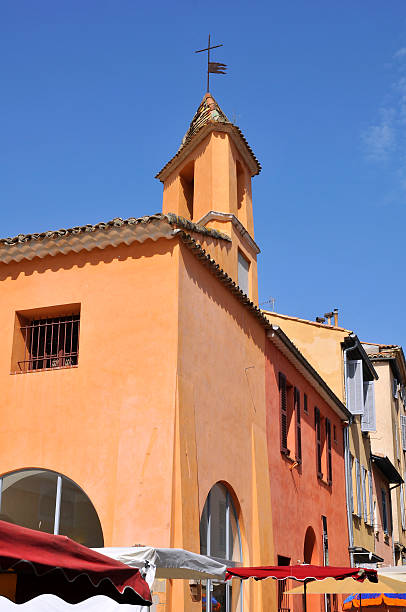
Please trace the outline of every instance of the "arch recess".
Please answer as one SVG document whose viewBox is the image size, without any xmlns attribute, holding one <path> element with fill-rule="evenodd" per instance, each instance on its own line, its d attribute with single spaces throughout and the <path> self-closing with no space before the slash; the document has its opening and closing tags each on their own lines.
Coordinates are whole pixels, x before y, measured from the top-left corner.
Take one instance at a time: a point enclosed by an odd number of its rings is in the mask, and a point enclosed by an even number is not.
<svg viewBox="0 0 406 612">
<path fill-rule="evenodd" d="M 50 533 L 65 535 L 88 547 L 103 547 L 104 541 L 100 520 L 90 499 L 80 486 L 64 475 L 45 469 L 33 468 L 13 471 L 0 477 L 0 519 L 26 527 Z"/>
<path fill-rule="evenodd" d="M 223 559 L 227 565 L 239 564 L 243 563 L 242 544 L 239 520 L 234 501 L 235 496 L 223 482 L 217 482 L 208 493 L 200 521 L 200 550 L 201 554 Z M 202 601 L 204 610 L 211 612 L 220 609 L 225 612 L 242 612 L 243 608 L 242 582 L 237 580 L 225 582 L 208 581 L 203 587 Z"/>
</svg>

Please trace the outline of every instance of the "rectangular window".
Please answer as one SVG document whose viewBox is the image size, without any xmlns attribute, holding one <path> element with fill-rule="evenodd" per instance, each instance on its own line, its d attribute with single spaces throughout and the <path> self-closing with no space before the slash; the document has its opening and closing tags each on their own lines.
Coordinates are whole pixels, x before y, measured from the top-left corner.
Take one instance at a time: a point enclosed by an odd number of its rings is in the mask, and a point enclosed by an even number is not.
<svg viewBox="0 0 406 612">
<path fill-rule="evenodd" d="M 346 379 L 348 410 L 354 415 L 363 414 L 364 410 L 363 374 L 362 364 L 362 360 L 351 360 L 347 362 L 347 381 Z"/>
<path fill-rule="evenodd" d="M 374 509 L 373 492 L 372 473 L 370 469 L 368 472 L 368 485 L 369 507 L 369 523 L 370 525 L 374 525 Z"/>
<path fill-rule="evenodd" d="M 327 521 L 327 517 L 322 515 L 322 530 L 323 552 L 323 565 L 328 567 L 329 563 L 329 559 L 328 538 Z"/>
<path fill-rule="evenodd" d="M 357 504 L 356 515 L 361 518 L 361 483 L 360 464 L 359 460 L 355 457 L 355 468 L 356 490 Z"/>
<path fill-rule="evenodd" d="M 354 502 L 354 480 L 353 476 L 354 472 L 354 458 L 350 453 L 350 466 L 351 486 L 349 487 L 350 499 L 350 509 L 351 513 L 355 513 Z"/>
<path fill-rule="evenodd" d="M 406 416 L 402 415 L 400 415 L 401 434 L 402 446 L 403 451 L 406 451 Z"/>
<path fill-rule="evenodd" d="M 296 417 L 296 461 L 301 464 L 302 461 L 302 456 L 301 433 L 301 417 L 300 396 L 300 392 L 295 386 L 294 391 L 294 400 L 295 406 L 294 406 Z"/>
<path fill-rule="evenodd" d="M 315 420 L 316 447 L 316 465 L 318 479 L 323 477 L 322 468 L 322 455 L 321 432 L 321 426 L 320 411 L 316 406 L 314 410 Z"/>
<path fill-rule="evenodd" d="M 330 420 L 326 418 L 326 431 L 327 453 L 327 480 L 328 484 L 332 484 L 332 453 L 331 446 L 332 448 L 331 439 L 331 425 Z"/>
<path fill-rule="evenodd" d="M 22 319 L 20 329 L 20 355 L 17 361 L 18 367 L 17 371 L 26 372 L 76 366 L 78 362 L 80 314 L 44 318 Z"/>
<path fill-rule="evenodd" d="M 367 432 L 376 431 L 376 421 L 375 402 L 375 398 L 374 381 L 364 381 L 363 385 L 364 401 L 364 411 L 361 417 L 361 432 Z"/>
<path fill-rule="evenodd" d="M 393 392 L 393 396 L 396 400 L 398 397 L 398 382 L 396 378 L 394 376 L 393 381 L 393 389 L 392 394 Z"/>
<path fill-rule="evenodd" d="M 249 272 L 250 264 L 246 257 L 242 253 L 239 249 L 238 251 L 238 284 L 240 289 L 247 295 L 249 295 Z"/>
<path fill-rule="evenodd" d="M 281 442 L 280 448 L 282 453 L 288 454 L 288 444 L 287 440 L 288 436 L 288 419 L 287 398 L 286 379 L 285 375 L 280 372 L 279 375 L 279 384 L 280 406 L 280 420 Z"/>
<path fill-rule="evenodd" d="M 385 534 L 388 535 L 388 526 L 387 509 L 386 492 L 382 489 L 381 491 L 382 497 L 382 521 L 383 529 Z"/>
<path fill-rule="evenodd" d="M 361 466 L 361 482 L 362 496 L 363 510 L 363 514 L 364 522 L 368 524 L 368 511 L 367 502 L 366 485 L 367 471 L 364 466 Z"/>
<path fill-rule="evenodd" d="M 305 392 L 303 395 L 303 409 L 305 414 L 308 414 L 308 400 L 307 395 Z"/>
<path fill-rule="evenodd" d="M 405 531 L 406 527 L 405 505 L 404 498 L 405 488 L 403 483 L 399 489 L 400 502 L 401 516 L 401 526 L 403 531 Z"/>
</svg>

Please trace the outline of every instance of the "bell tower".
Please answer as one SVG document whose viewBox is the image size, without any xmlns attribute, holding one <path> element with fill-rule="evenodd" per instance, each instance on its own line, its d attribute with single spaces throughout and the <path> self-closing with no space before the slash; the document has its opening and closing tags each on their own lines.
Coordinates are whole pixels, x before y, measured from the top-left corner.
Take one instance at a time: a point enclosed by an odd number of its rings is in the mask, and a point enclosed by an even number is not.
<svg viewBox="0 0 406 612">
<path fill-rule="evenodd" d="M 178 151 L 156 176 L 163 184 L 163 213 L 174 213 L 197 224 L 217 229 L 230 235 L 235 247 L 235 268 L 232 276 L 236 281 L 239 274 L 239 265 L 251 268 L 250 289 L 245 291 L 254 301 L 257 295 L 256 266 L 256 255 L 260 251 L 254 241 L 254 231 L 251 184 L 252 177 L 260 173 L 261 168 L 259 163 L 239 128 L 230 122 L 211 94 L 206 93 L 194 116 Z"/>
</svg>

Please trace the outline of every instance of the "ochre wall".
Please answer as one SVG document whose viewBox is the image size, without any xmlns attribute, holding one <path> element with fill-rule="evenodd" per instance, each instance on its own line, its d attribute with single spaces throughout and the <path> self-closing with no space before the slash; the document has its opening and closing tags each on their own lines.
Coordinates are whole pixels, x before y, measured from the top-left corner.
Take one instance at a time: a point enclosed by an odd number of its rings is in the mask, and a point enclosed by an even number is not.
<svg viewBox="0 0 406 612">
<path fill-rule="evenodd" d="M 0 354 L 0 380 L 2 409 L 2 422 L 0 430 L 0 464 L 2 473 L 26 467 L 38 467 L 54 470 L 71 478 L 83 488 L 95 506 L 102 524 L 106 545 L 130 545 L 136 542 L 169 547 L 172 497 L 172 477 L 175 409 L 178 318 L 176 241 L 163 240 L 69 255 L 49 257 L 0 267 L 0 323 L 2 331 L 2 350 Z M 71 303 L 81 303 L 79 366 L 75 368 L 10 375 L 11 352 L 16 311 Z"/>
<path fill-rule="evenodd" d="M 184 421 L 181 431 L 185 438 L 183 447 L 188 449 L 189 460 L 185 461 L 179 477 L 183 489 L 179 501 L 189 499 L 191 505 L 197 504 L 200 518 L 208 492 L 216 482 L 223 482 L 229 489 L 238 512 L 242 538 L 244 565 L 272 564 L 275 560 L 273 546 L 272 517 L 269 476 L 267 469 L 267 452 L 265 398 L 265 330 L 237 299 L 200 263 L 186 247 L 182 246 L 179 279 L 179 336 L 178 389 L 183 393 L 183 405 L 181 409 Z M 247 583 L 244 589 L 245 609 L 260 611 L 272 609 L 275 604 L 275 587 L 270 580 L 262 584 Z M 196 521 L 177 527 L 177 539 L 173 543 L 199 551 L 198 525 Z M 178 522 L 185 508 L 178 508 L 175 514 Z"/>
</svg>

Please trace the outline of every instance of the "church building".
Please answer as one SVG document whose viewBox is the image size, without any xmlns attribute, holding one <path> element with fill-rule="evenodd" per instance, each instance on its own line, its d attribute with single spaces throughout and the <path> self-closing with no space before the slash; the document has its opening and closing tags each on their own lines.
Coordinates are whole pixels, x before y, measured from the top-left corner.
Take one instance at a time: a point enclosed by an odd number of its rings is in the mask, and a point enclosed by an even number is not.
<svg viewBox="0 0 406 612">
<path fill-rule="evenodd" d="M 271 324 L 258 307 L 257 246 L 254 237 L 251 179 L 262 169 L 241 131 L 231 123 L 209 92 L 204 97 L 177 152 L 156 176 L 163 184 L 162 213 L 0 240 L 0 319 L 2 334 L 0 364 L 3 416 L 0 431 L 0 518 L 43 531 L 64 534 L 90 547 L 144 545 L 185 548 L 244 566 L 307 562 L 348 566 L 348 541 L 346 531 L 343 431 L 349 415 L 344 405 L 278 326 Z M 193 602 L 189 582 L 173 580 L 158 588 L 156 610 L 241 612 L 283 609 L 286 595 L 273 581 L 202 584 L 201 596 Z M 288 606 L 300 610 L 300 599 Z M 325 603 L 317 598 L 315 610 Z"/>
</svg>

